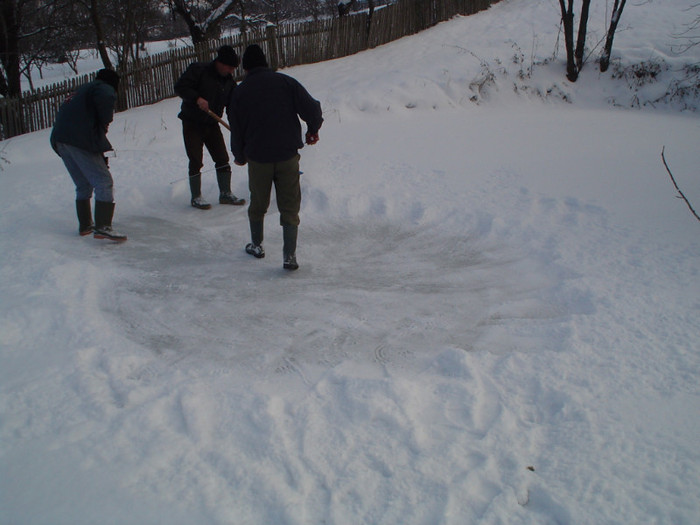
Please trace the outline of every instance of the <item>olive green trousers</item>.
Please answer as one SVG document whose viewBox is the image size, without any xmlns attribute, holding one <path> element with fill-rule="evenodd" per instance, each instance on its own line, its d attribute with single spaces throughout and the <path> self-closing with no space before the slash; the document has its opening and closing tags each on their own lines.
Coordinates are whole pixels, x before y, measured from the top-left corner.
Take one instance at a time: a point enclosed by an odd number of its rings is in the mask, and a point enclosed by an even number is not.
<svg viewBox="0 0 700 525">
<path fill-rule="evenodd" d="M 248 161 L 248 168 L 250 199 L 250 204 L 248 210 L 248 215 L 250 222 L 262 222 L 269 207 L 272 187 L 274 183 L 277 205 L 280 215 L 280 225 L 298 226 L 300 221 L 299 216 L 301 201 L 301 196 L 299 166 L 300 155 L 296 155 L 292 158 L 283 162 L 267 163 L 261 163 L 253 161 Z"/>
</svg>

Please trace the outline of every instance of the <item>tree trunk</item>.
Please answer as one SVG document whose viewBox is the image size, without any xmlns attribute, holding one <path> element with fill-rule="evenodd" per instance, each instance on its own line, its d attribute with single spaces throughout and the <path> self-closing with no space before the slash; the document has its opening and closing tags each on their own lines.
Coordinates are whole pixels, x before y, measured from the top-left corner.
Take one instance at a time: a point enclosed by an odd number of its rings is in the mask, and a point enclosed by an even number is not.
<svg viewBox="0 0 700 525">
<path fill-rule="evenodd" d="M 567 79 L 574 83 L 578 77 L 578 70 L 575 62 L 574 49 L 574 25 L 573 0 L 568 0 L 568 9 L 565 5 L 565 0 L 559 0 L 562 14 L 562 21 L 564 28 L 566 53 L 567 55 Z"/>
<path fill-rule="evenodd" d="M 342 17 L 348 15 L 351 9 L 354 5 L 355 4 L 355 0 L 351 0 L 349 1 L 345 0 L 347 1 L 339 1 L 337 7 L 338 7 L 338 11 L 339 17 Z"/>
<path fill-rule="evenodd" d="M 5 77 L 0 83 L 0 89 L 2 89 L 2 94 L 8 97 L 18 97 L 21 93 L 21 76 L 19 44 L 19 30 L 16 7 L 16 2 L 3 1 L 0 10 L 0 26 L 2 37 L 0 37 L 0 58 L 4 69 Z"/>
<path fill-rule="evenodd" d="M 206 38 L 201 28 L 194 19 L 183 0 L 175 0 L 172 5 L 173 12 L 181 16 L 185 22 L 190 32 L 193 44 L 197 44 L 206 41 Z"/>
<path fill-rule="evenodd" d="M 104 66 L 107 69 L 114 69 L 107 51 L 104 32 L 99 14 L 99 9 L 98 0 L 90 0 L 90 13 L 96 36 L 97 44 L 97 48 Z"/>
<path fill-rule="evenodd" d="M 626 0 L 615 0 L 614 6 L 609 28 L 608 30 L 603 52 L 600 61 L 600 71 L 603 72 L 607 71 L 609 65 L 614 36 L 623 10 L 625 6 Z"/>
<path fill-rule="evenodd" d="M 590 3 L 591 0 L 583 0 L 581 11 L 576 49 L 575 54 L 576 65 L 579 72 L 583 67 L 584 61 L 585 43 L 587 31 L 587 23 L 589 15 Z"/>
</svg>

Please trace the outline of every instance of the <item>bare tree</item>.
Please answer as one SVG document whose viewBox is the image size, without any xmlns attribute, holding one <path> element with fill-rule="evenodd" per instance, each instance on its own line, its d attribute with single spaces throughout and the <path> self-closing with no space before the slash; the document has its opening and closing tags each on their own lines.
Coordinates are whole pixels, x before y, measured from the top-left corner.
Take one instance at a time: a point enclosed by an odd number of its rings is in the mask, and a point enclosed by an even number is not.
<svg viewBox="0 0 700 525">
<path fill-rule="evenodd" d="M 60 37 L 66 30 L 65 25 L 67 18 L 64 13 L 71 8 L 71 2 L 67 0 L 3 0 L 0 6 L 0 26 L 2 30 L 0 38 L 0 94 L 11 97 L 21 95 L 21 78 L 23 73 L 31 83 L 31 67 L 40 67 L 47 62 L 56 58 Z"/>
<path fill-rule="evenodd" d="M 700 44 L 700 15 L 696 15 L 687 25 L 685 30 L 678 34 L 674 35 L 674 37 L 683 41 L 683 44 L 677 48 L 677 52 L 683 53 Z M 700 3 L 691 6 L 687 9 L 688 13 L 692 10 L 700 11 Z"/>
<path fill-rule="evenodd" d="M 591 0 L 582 0 L 576 44 L 574 48 L 575 15 L 574 10 L 574 0 L 559 0 L 562 20 L 567 58 L 567 79 L 573 82 L 577 80 L 579 74 L 585 63 L 585 48 L 587 32 L 587 26 Z M 606 36 L 604 48 L 600 60 L 600 69 L 603 73 L 608 69 L 614 36 L 623 10 L 627 0 L 614 0 L 613 10 Z"/>
<path fill-rule="evenodd" d="M 311 16 L 314 20 L 318 20 L 322 15 L 323 9 L 321 3 L 317 0 L 298 0 L 293 7 L 292 15 L 299 16 L 301 15 L 306 16 Z"/>
<path fill-rule="evenodd" d="M 236 21 L 240 31 L 244 36 L 247 32 L 249 27 L 254 24 L 267 22 L 264 15 L 263 15 L 257 11 L 255 3 L 251 0 L 238 0 L 238 10 L 234 9 L 231 14 L 231 18 Z"/>
<path fill-rule="evenodd" d="M 0 5 L 0 27 L 2 30 L 2 38 L 0 38 L 0 59 L 2 63 L 0 86 L 2 96 L 18 96 L 21 92 L 20 57 L 20 34 L 19 7 L 16 2 L 7 2 L 3 1 Z"/>
<path fill-rule="evenodd" d="M 575 24 L 574 5 L 574 0 L 559 0 L 561 10 L 562 22 L 564 29 L 566 53 L 567 53 L 567 79 L 574 82 L 578 79 L 578 75 L 584 63 L 583 56 L 584 54 L 588 15 L 591 0 L 582 0 L 582 6 L 576 48 L 574 48 L 574 28 Z"/>
<path fill-rule="evenodd" d="M 79 24 L 84 34 L 92 35 L 89 40 L 93 42 L 98 52 L 104 67 L 108 69 L 115 69 L 109 50 L 113 50 L 118 69 L 131 60 L 138 57 L 139 49 L 146 41 L 149 29 L 158 25 L 160 0 L 122 0 L 116 3 L 109 0 L 71 0 L 71 4 L 77 6 L 77 14 L 75 24 Z"/>
<path fill-rule="evenodd" d="M 313 20 L 318 20 L 322 15 L 323 10 L 321 3 L 316 0 L 299 0 L 297 8 L 294 14 L 304 13 L 308 15 L 312 16 Z"/>
<path fill-rule="evenodd" d="M 158 7 L 155 2 L 144 0 L 122 0 L 118 2 L 113 2 L 102 15 L 108 23 L 109 30 L 106 36 L 108 47 L 113 50 L 116 55 L 119 67 L 134 59 L 138 59 L 140 52 L 148 38 L 149 29 L 157 23 Z"/>
<path fill-rule="evenodd" d="M 244 0 L 207 0 L 200 2 L 196 0 L 168 0 L 168 4 L 171 11 L 181 17 L 185 22 L 190 32 L 191 37 L 194 44 L 200 43 L 219 36 L 221 24 L 234 10 L 237 4 L 241 4 L 241 8 L 243 8 Z"/>
<path fill-rule="evenodd" d="M 100 13 L 100 7 L 99 0 L 89 0 L 87 7 L 91 17 L 96 38 L 96 45 L 102 61 L 105 68 L 109 69 L 113 69 L 112 63 L 107 50 L 105 34 Z"/>
<path fill-rule="evenodd" d="M 267 20 L 275 25 L 279 25 L 283 21 L 291 17 L 291 12 L 288 8 L 288 3 L 283 0 L 261 0 L 261 7 L 267 12 Z"/>
<path fill-rule="evenodd" d="M 574 54 L 576 66 L 580 72 L 584 64 L 585 43 L 587 31 L 587 24 L 589 16 L 590 0 L 583 0 L 579 24 L 576 48 Z"/>
<path fill-rule="evenodd" d="M 325 4 L 325 10 L 326 16 L 330 17 L 334 17 L 339 16 L 338 4 L 338 0 L 326 0 L 322 3 Z"/>
<path fill-rule="evenodd" d="M 355 0 L 339 0 L 337 4 L 338 13 L 339 17 L 342 17 L 348 15 L 351 9 L 355 5 Z"/>
<path fill-rule="evenodd" d="M 627 0 L 615 0 L 609 27 L 607 33 L 604 48 L 600 60 L 600 71 L 603 72 L 607 71 L 609 65 L 614 36 L 623 10 Z"/>
</svg>

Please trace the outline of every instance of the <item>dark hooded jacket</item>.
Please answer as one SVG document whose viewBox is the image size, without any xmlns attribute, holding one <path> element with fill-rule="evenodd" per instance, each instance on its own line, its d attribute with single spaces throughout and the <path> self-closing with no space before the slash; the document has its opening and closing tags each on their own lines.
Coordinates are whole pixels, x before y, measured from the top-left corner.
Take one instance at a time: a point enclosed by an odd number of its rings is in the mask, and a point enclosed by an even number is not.
<svg viewBox="0 0 700 525">
<path fill-rule="evenodd" d="M 50 139 L 52 147 L 56 151 L 56 143 L 60 142 L 92 152 L 105 152 L 113 149 L 106 136 L 109 124 L 112 122 L 117 95 L 113 86 L 103 80 L 97 79 L 82 86 L 60 106 L 52 131 Z"/>
<path fill-rule="evenodd" d="M 198 107 L 196 101 L 200 96 L 208 102 L 210 110 L 221 117 L 227 105 L 233 89 L 236 83 L 231 75 L 221 77 L 216 68 L 215 61 L 208 63 L 196 62 L 190 65 L 177 81 L 174 87 L 176 94 L 182 98 L 181 110 L 178 117 L 184 121 L 209 125 L 218 125 L 217 121 Z"/>
<path fill-rule="evenodd" d="M 237 163 L 243 163 L 250 159 L 257 162 L 282 162 L 290 159 L 303 147 L 302 132 L 299 117 L 307 123 L 308 132 L 317 134 L 323 122 L 321 106 L 297 80 L 266 67 L 256 67 L 248 71 L 246 78 L 234 90 L 228 109 L 228 119 L 231 126 L 231 150 Z"/>
</svg>

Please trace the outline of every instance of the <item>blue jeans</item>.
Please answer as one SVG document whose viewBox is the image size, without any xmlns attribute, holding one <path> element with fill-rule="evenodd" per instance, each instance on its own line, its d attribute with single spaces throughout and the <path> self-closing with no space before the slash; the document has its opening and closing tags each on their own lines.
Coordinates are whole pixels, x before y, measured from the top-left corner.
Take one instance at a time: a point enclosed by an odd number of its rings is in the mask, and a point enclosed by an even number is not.
<svg viewBox="0 0 700 525">
<path fill-rule="evenodd" d="M 64 163 L 76 187 L 76 200 L 90 200 L 94 191 L 96 200 L 110 203 L 114 202 L 113 193 L 113 179 L 102 154 L 98 152 L 92 152 L 63 143 L 58 142 L 56 146 L 57 151 Z"/>
</svg>

